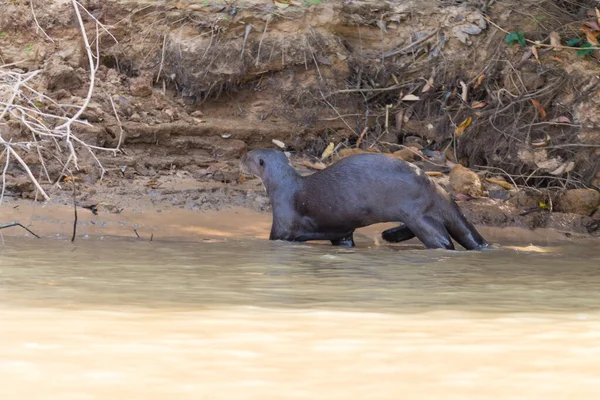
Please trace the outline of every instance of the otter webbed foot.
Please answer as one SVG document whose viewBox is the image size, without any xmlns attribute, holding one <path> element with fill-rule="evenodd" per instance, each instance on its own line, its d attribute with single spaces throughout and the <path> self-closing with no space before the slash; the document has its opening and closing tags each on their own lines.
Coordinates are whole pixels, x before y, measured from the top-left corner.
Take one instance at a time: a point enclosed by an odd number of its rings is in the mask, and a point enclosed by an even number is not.
<svg viewBox="0 0 600 400">
<path fill-rule="evenodd" d="M 349 236 L 341 239 L 331 240 L 331 242 L 333 246 L 347 247 L 355 247 L 355 245 L 352 234 Z"/>
</svg>

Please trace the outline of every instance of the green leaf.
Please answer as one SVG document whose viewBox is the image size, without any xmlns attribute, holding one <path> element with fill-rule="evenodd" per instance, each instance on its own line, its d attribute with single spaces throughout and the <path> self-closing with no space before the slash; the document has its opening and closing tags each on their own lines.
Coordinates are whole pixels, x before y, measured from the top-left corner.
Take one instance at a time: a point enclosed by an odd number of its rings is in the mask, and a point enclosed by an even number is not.
<svg viewBox="0 0 600 400">
<path fill-rule="evenodd" d="M 567 42 L 567 46 L 572 47 L 579 45 L 581 43 L 581 39 L 576 37 L 571 39 Z"/>
<path fill-rule="evenodd" d="M 525 48 L 526 44 L 525 38 L 523 32 L 519 31 L 515 31 L 517 32 L 512 32 L 506 35 L 505 40 L 507 44 L 512 46 L 513 44 L 517 43 L 523 47 Z"/>
<path fill-rule="evenodd" d="M 580 46 L 581 50 L 578 50 L 577 53 L 578 57 L 583 57 L 587 55 L 592 54 L 595 50 L 594 48 L 590 48 L 593 46 L 591 44 L 587 42 Z"/>
<path fill-rule="evenodd" d="M 6 37 L 7 35 L 7 33 L 5 32 L 0 32 L 0 37 Z"/>
</svg>

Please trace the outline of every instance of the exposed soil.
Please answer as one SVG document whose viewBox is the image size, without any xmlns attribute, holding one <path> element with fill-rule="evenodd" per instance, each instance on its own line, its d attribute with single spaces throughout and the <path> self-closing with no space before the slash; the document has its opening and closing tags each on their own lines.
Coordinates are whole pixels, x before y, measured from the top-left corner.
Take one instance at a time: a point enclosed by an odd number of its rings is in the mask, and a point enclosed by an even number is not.
<svg viewBox="0 0 600 400">
<path fill-rule="evenodd" d="M 309 173 L 329 143 L 334 143 L 334 154 L 321 161 L 331 164 L 344 149 L 352 148 L 389 153 L 414 145 L 410 159 L 426 170 L 442 172 L 438 182 L 449 189 L 449 167 L 458 162 L 478 174 L 477 198 L 458 197 L 462 208 L 478 226 L 548 228 L 570 233 L 600 236 L 600 213 L 587 203 L 569 213 L 555 212 L 565 189 L 600 188 L 600 97 L 598 52 L 579 58 L 576 50 L 539 48 L 536 60 L 530 48 L 506 45 L 504 33 L 491 22 L 509 31 L 522 30 L 526 38 L 549 44 L 549 33 L 558 32 L 563 46 L 573 37 L 586 37 L 579 28 L 593 20 L 588 14 L 597 2 L 533 1 L 501 1 L 300 1 L 287 6 L 269 1 L 82 1 L 82 5 L 111 32 L 99 28 L 98 66 L 92 100 L 81 117 L 90 125 L 75 124 L 72 131 L 89 145 L 114 149 L 120 142 L 122 152 L 92 151 L 78 146 L 79 169 L 71 168 L 76 184 L 76 199 L 80 206 L 98 205 L 99 215 L 117 222 L 124 215 L 150 215 L 151 233 L 179 212 L 214 211 L 237 206 L 266 214 L 270 206 L 259 180 L 240 181 L 239 157 L 250 148 L 277 147 L 273 140 L 280 141 L 302 173 Z M 33 94 L 30 103 L 46 114 L 63 112 L 64 104 L 83 105 L 90 82 L 89 62 L 71 0 L 32 1 L 39 28 L 33 18 L 29 1 L 14 0 L 0 4 L 0 63 L 3 71 L 42 71 L 30 85 L 48 98 Z M 17 148 L 52 200 L 44 205 L 66 213 L 59 220 L 67 224 L 73 199 L 71 175 L 64 167 L 67 155 L 64 143 L 33 135 L 39 146 Z M 33 201 L 42 199 L 21 166 L 13 161 L 6 170 L 6 190 L 2 210 L 6 222 L 31 218 Z M 31 140 L 32 132 L 10 111 L 0 123 L 0 135 L 8 142 Z M 96 52 L 96 23 L 82 10 L 88 37 Z M 470 117 L 471 122 L 459 136 L 456 129 Z M 486 178 L 503 180 L 507 185 L 492 184 Z M 12 92 L 0 89 L 0 99 Z M 27 214 L 10 211 L 16 205 Z M 57 229 L 66 236 L 69 229 Z"/>
</svg>

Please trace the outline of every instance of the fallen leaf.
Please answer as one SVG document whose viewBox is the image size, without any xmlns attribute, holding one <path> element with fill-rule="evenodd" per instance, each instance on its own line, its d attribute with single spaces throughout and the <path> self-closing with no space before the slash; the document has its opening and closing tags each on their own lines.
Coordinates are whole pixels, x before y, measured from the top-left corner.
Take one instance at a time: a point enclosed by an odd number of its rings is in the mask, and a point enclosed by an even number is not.
<svg viewBox="0 0 600 400">
<path fill-rule="evenodd" d="M 272 139 L 272 143 L 273 143 L 280 148 L 285 149 L 286 145 L 281 141 L 274 139 Z"/>
<path fill-rule="evenodd" d="M 182 2 L 178 2 L 175 4 L 175 8 L 180 9 L 185 9 L 187 6 L 188 5 Z"/>
<path fill-rule="evenodd" d="M 402 101 L 417 101 L 421 99 L 417 96 L 412 94 L 408 94 L 401 98 Z"/>
<path fill-rule="evenodd" d="M 595 31 L 600 31 L 600 24 L 596 21 L 587 21 L 583 24 L 586 26 L 594 30 Z"/>
<path fill-rule="evenodd" d="M 490 178 L 486 178 L 485 180 L 490 183 L 500 186 L 505 189 L 508 190 L 509 190 L 513 189 L 513 185 L 503 180 L 496 179 Z"/>
<path fill-rule="evenodd" d="M 549 172 L 549 174 L 556 176 L 557 176 L 561 175 L 564 171 L 567 165 L 567 163 L 564 163 L 559 166 L 559 167 L 554 170 Z"/>
<path fill-rule="evenodd" d="M 463 134 L 466 128 L 470 125 L 472 121 L 472 117 L 470 116 L 469 116 L 456 128 L 455 132 L 456 136 L 459 136 Z"/>
<path fill-rule="evenodd" d="M 426 175 L 434 177 L 440 176 L 444 176 L 445 175 L 441 172 L 437 171 L 426 171 Z"/>
<path fill-rule="evenodd" d="M 320 162 L 313 162 L 309 160 L 304 160 L 299 164 L 301 165 L 311 169 L 318 170 L 322 170 L 326 168 L 327 167 L 324 163 Z"/>
<path fill-rule="evenodd" d="M 556 61 L 561 63 L 565 63 L 564 62 L 561 58 L 553 56 L 553 57 L 550 58 L 554 61 Z"/>
<path fill-rule="evenodd" d="M 425 93 L 429 91 L 433 86 L 434 82 L 433 78 L 430 78 L 427 82 L 425 86 L 423 87 L 422 92 Z"/>
<path fill-rule="evenodd" d="M 544 147 L 546 146 L 550 143 L 551 139 L 551 138 L 548 134 L 545 139 L 542 139 L 531 143 L 531 146 L 534 147 Z"/>
<path fill-rule="evenodd" d="M 571 121 L 568 117 L 564 116 L 561 116 L 557 118 L 556 121 L 560 123 L 571 123 Z"/>
<path fill-rule="evenodd" d="M 541 64 L 541 62 L 539 56 L 538 51 L 536 47 L 532 45 L 531 48 L 532 53 L 540 66 Z"/>
<path fill-rule="evenodd" d="M 461 97 L 464 103 L 465 102 L 466 104 L 467 100 L 468 92 L 468 88 L 466 84 L 462 81 L 460 81 L 461 89 L 462 87 L 462 92 Z"/>
<path fill-rule="evenodd" d="M 550 38 L 550 43 L 553 48 L 554 52 L 555 51 L 561 50 L 556 46 L 561 46 L 560 41 L 560 36 L 558 32 L 552 31 L 549 36 Z"/>
<path fill-rule="evenodd" d="M 594 46 L 599 46 L 600 44 L 600 43 L 593 32 L 587 31 L 586 30 L 585 34 L 588 42 Z"/>
<path fill-rule="evenodd" d="M 542 120 L 545 120 L 546 118 L 546 112 L 540 102 L 534 99 L 531 99 L 531 101 L 538 111 Z"/>
<path fill-rule="evenodd" d="M 483 82 L 486 76 L 485 74 L 480 74 L 477 78 L 475 83 L 473 87 L 475 89 L 479 87 Z"/>
<path fill-rule="evenodd" d="M 275 5 L 279 8 L 281 9 L 285 9 L 285 8 L 289 7 L 290 4 L 286 2 L 280 2 L 276 0 L 274 0 Z"/>
<path fill-rule="evenodd" d="M 69 176 L 65 176 L 63 180 L 65 182 L 70 182 L 74 180 L 75 181 L 79 181 L 80 179 L 79 177 L 75 176 L 73 177 Z"/>
<path fill-rule="evenodd" d="M 477 102 L 473 102 L 471 106 L 473 107 L 471 108 L 478 109 L 483 108 L 488 105 L 487 104 L 485 101 L 481 101 Z"/>
<path fill-rule="evenodd" d="M 571 161 L 567 164 L 567 165 L 565 169 L 565 173 L 569 173 L 570 172 L 574 169 L 575 165 L 575 162 Z"/>
<path fill-rule="evenodd" d="M 548 209 L 550 208 L 549 205 L 544 202 L 540 201 L 539 203 L 539 207 L 543 209 Z"/>
<path fill-rule="evenodd" d="M 321 156 L 321 160 L 323 160 L 331 156 L 333 153 L 335 146 L 333 142 L 330 142 L 326 149 L 324 151 Z"/>
</svg>

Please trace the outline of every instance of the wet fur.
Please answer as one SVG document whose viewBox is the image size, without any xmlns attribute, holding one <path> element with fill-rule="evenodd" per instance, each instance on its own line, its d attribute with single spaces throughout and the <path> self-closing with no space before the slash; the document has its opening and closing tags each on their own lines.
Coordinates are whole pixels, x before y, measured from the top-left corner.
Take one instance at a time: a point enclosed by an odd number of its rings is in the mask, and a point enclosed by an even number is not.
<svg viewBox="0 0 600 400">
<path fill-rule="evenodd" d="M 305 177 L 300 176 L 291 165 L 283 152 L 270 149 L 259 149 L 248 152 L 241 160 L 242 170 L 260 177 L 270 198 L 273 210 L 273 223 L 270 236 L 271 240 L 303 241 L 314 240 L 330 240 L 333 245 L 354 246 L 353 233 L 355 229 L 376 223 L 399 221 L 405 225 L 383 231 L 382 238 L 389 242 L 400 242 L 416 237 L 428 248 L 455 249 L 451 237 L 468 250 L 480 249 L 489 245 L 465 217 L 458 206 L 444 190 L 414 165 L 388 156 L 377 154 L 360 154 L 347 157 L 322 170 Z"/>
</svg>

